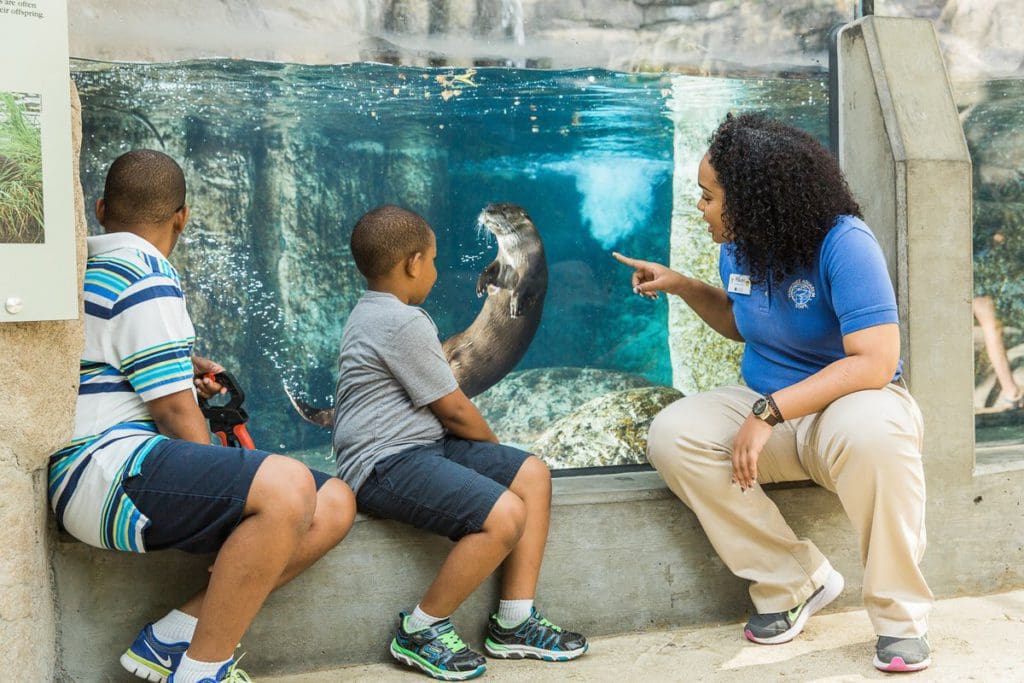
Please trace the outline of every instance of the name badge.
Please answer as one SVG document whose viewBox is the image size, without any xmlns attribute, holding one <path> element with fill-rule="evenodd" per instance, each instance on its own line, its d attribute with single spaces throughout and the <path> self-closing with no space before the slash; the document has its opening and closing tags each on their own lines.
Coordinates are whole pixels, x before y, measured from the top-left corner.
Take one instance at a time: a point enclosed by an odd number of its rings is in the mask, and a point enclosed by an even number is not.
<svg viewBox="0 0 1024 683">
<path fill-rule="evenodd" d="M 751 281 L 749 275 L 734 274 L 730 274 L 728 289 L 729 293 L 734 293 L 748 295 L 751 293 Z"/>
</svg>

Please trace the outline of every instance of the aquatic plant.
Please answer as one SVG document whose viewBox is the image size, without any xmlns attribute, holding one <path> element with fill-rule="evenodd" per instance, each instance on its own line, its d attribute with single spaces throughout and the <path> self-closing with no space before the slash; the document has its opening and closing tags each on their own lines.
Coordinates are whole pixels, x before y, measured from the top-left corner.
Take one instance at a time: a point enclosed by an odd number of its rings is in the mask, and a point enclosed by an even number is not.
<svg viewBox="0 0 1024 683">
<path fill-rule="evenodd" d="M 31 123 L 26 117 L 24 108 L 10 93 L 0 93 L 0 163 L 0 243 L 38 243 L 43 241 L 43 193 L 41 139 L 39 128 Z"/>
</svg>

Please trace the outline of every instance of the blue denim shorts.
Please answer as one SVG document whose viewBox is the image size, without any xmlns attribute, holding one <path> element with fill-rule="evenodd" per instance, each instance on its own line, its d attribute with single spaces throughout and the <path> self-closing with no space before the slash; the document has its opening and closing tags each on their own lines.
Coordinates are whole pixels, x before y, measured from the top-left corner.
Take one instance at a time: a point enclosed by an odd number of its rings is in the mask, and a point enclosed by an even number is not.
<svg viewBox="0 0 1024 683">
<path fill-rule="evenodd" d="M 471 441 L 448 437 L 432 444 L 415 447 L 386 457 L 377 463 L 357 494 L 357 505 L 360 511 L 382 518 L 395 520 L 457 540 L 468 534 L 480 531 L 498 498 L 505 492 L 530 454 L 509 446 L 487 442 Z"/>
<path fill-rule="evenodd" d="M 242 519 L 246 500 L 257 471 L 269 453 L 265 451 L 207 445 L 175 439 L 166 439 L 160 441 L 145 457 L 139 474 L 124 480 L 122 486 L 140 512 L 151 521 L 143 533 L 143 541 L 146 551 L 174 548 L 191 553 L 209 553 L 217 551 Z M 331 476 L 311 469 L 318 490 Z"/>
</svg>

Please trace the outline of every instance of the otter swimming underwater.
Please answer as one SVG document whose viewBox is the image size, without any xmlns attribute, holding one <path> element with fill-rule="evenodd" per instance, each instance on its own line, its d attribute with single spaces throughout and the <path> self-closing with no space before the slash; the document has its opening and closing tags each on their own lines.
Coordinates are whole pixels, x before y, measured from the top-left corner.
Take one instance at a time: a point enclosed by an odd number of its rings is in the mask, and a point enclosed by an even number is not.
<svg viewBox="0 0 1024 683">
<path fill-rule="evenodd" d="M 479 314 L 467 328 L 444 341 L 442 347 L 460 387 L 468 397 L 478 395 L 498 382 L 515 367 L 525 354 L 540 324 L 548 281 L 547 265 L 542 240 L 533 222 L 522 207 L 508 202 L 488 205 L 478 216 L 478 225 L 488 230 L 498 239 L 498 256 L 481 272 L 476 285 L 477 296 L 487 295 Z M 305 420 L 330 429 L 334 422 L 334 409 L 314 407 L 294 397 L 286 386 L 285 390 L 293 406 Z"/>
</svg>

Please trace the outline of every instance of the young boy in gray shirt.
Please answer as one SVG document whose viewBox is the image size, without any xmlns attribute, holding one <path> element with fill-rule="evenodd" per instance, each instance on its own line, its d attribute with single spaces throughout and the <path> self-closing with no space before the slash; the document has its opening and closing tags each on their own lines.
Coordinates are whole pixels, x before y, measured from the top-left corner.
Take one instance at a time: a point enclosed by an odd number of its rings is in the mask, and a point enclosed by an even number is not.
<svg viewBox="0 0 1024 683">
<path fill-rule="evenodd" d="M 356 492 L 358 509 L 379 517 L 398 520 L 457 541 L 432 584 L 411 613 L 402 612 L 389 650 L 395 658 L 436 678 L 462 681 L 484 673 L 485 658 L 465 645 L 453 629 L 449 615 L 504 561 L 501 598 L 497 613 L 491 615 L 484 647 L 492 657 L 563 661 L 582 655 L 589 647 L 583 635 L 563 630 L 542 617 L 532 604 L 548 532 L 551 492 L 550 472 L 540 459 L 499 442 L 472 402 L 461 391 L 443 353 L 435 324 L 420 306 L 437 280 L 435 235 L 425 220 L 416 214 L 394 206 L 382 206 L 362 216 L 352 232 L 351 248 L 357 266 L 369 285 L 350 315 L 342 336 L 335 406 L 334 446 L 339 474 Z"/>
</svg>

